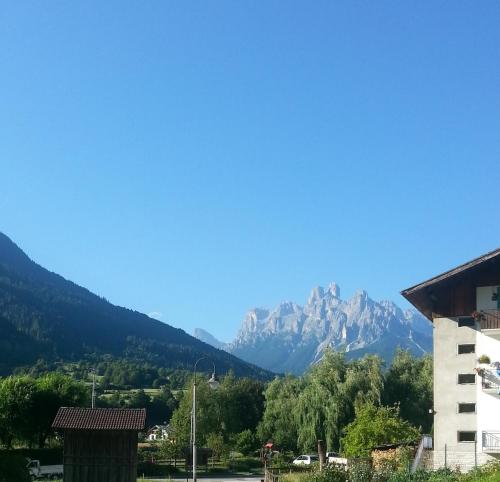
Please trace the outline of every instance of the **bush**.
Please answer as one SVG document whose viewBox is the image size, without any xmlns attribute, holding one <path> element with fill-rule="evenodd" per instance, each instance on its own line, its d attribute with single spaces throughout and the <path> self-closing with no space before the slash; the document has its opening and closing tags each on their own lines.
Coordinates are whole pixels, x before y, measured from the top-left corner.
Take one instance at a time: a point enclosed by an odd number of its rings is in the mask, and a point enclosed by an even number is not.
<svg viewBox="0 0 500 482">
<path fill-rule="evenodd" d="M 490 357 L 487 355 L 484 354 L 479 357 L 478 362 L 481 364 L 490 364 L 491 362 Z"/>
<path fill-rule="evenodd" d="M 147 446 L 145 447 L 139 447 L 137 453 L 138 461 L 139 463 L 144 462 L 154 463 L 161 455 L 158 446 Z"/>
<path fill-rule="evenodd" d="M 251 430 L 246 430 L 236 435 L 236 439 L 235 443 L 237 450 L 241 452 L 244 455 L 251 455 L 256 447 L 259 445 L 257 441 L 255 436 Z"/>
<path fill-rule="evenodd" d="M 231 466 L 232 470 L 239 472 L 250 472 L 254 469 L 259 469 L 262 467 L 262 463 L 259 459 L 255 458 L 247 457 L 243 457 L 239 458 L 235 458 L 231 460 Z"/>
<path fill-rule="evenodd" d="M 26 466 L 28 461 L 22 455 L 8 454 L 4 453 L 0 455 L 0 482 L 30 482 L 31 478 L 28 470 Z"/>
<path fill-rule="evenodd" d="M 139 476 L 169 476 L 174 474 L 178 472 L 178 469 L 170 465 L 160 465 L 155 463 L 149 462 L 140 462 L 138 465 L 137 472 Z"/>
<path fill-rule="evenodd" d="M 373 477 L 374 472 L 368 459 L 364 460 L 355 460 L 350 462 L 349 472 L 349 482 L 371 482 Z"/>
<path fill-rule="evenodd" d="M 311 482 L 348 482 L 348 472 L 342 468 L 331 466 L 327 466 L 321 471 L 319 471 L 319 467 L 315 469 L 314 473 L 310 477 Z"/>
<path fill-rule="evenodd" d="M 289 458 L 285 456 L 285 455 L 281 453 L 273 454 L 273 455 L 271 459 L 269 463 L 268 461 L 268 467 L 279 469 L 284 469 L 286 468 L 295 467 L 295 466 L 291 464 Z"/>
<path fill-rule="evenodd" d="M 62 464 L 63 456 L 63 451 L 62 447 L 52 447 L 54 448 L 32 449 L 26 448 L 10 449 L 6 449 L 0 450 L 0 456 L 5 455 L 14 455 L 21 456 L 25 458 L 29 458 L 33 460 L 39 460 L 41 465 L 53 465 Z"/>
</svg>

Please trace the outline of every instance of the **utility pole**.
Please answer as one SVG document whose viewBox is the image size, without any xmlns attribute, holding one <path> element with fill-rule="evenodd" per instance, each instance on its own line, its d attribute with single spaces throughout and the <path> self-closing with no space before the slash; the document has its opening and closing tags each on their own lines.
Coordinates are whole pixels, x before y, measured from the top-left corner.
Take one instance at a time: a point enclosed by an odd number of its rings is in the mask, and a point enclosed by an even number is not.
<svg viewBox="0 0 500 482">
<path fill-rule="evenodd" d="M 91 404 L 91 408 L 95 408 L 95 368 L 93 368 L 91 369 L 92 377 L 92 389 Z"/>
</svg>

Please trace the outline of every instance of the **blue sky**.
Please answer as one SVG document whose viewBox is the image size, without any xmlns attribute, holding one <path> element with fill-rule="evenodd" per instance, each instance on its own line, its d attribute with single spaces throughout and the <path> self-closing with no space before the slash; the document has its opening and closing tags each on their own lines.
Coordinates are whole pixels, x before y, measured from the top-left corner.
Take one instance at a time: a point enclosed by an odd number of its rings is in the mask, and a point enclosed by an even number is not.
<svg viewBox="0 0 500 482">
<path fill-rule="evenodd" d="M 406 2 L 397 1 L 284 1 L 2 2 L 0 9 L 0 228 L 38 262 L 116 303 L 148 313 L 159 312 L 162 320 L 191 332 L 198 325 L 227 341 L 233 338 L 246 311 L 255 306 L 271 307 L 282 300 L 305 301 L 312 286 L 337 281 L 346 297 L 362 287 L 375 299 L 389 298 L 404 305 L 398 291 L 499 246 L 498 188 L 500 176 L 500 2 L 448 1 Z"/>
</svg>

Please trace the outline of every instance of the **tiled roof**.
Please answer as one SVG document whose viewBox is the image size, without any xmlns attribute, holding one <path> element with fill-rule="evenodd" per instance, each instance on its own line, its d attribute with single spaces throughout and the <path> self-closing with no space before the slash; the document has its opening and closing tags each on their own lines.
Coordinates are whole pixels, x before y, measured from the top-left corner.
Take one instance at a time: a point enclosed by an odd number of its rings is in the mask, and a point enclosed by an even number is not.
<svg viewBox="0 0 500 482">
<path fill-rule="evenodd" d="M 93 408 L 61 407 L 58 412 L 51 427 L 58 429 L 73 429 L 96 430 L 143 430 L 145 425 L 146 409 L 97 408 Z"/>
</svg>

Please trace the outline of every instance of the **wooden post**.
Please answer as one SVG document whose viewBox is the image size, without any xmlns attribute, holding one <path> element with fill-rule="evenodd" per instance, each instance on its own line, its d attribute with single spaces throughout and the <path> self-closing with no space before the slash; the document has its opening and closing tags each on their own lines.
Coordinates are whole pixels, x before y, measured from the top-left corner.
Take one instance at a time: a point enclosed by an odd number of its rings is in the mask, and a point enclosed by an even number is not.
<svg viewBox="0 0 500 482">
<path fill-rule="evenodd" d="M 322 470 L 324 465 L 325 465 L 326 453 L 325 448 L 323 442 L 323 440 L 318 440 L 317 443 L 318 449 L 318 453 L 320 466 L 320 470 Z"/>
</svg>

